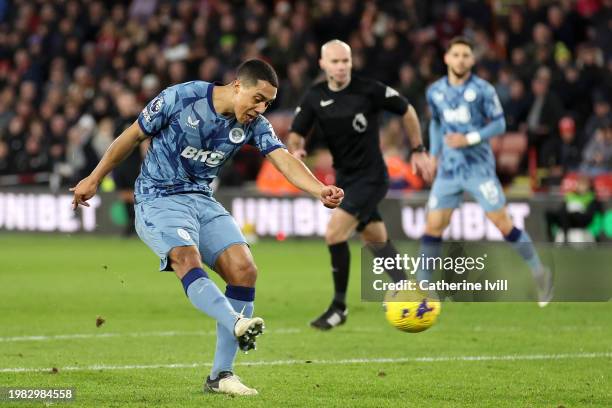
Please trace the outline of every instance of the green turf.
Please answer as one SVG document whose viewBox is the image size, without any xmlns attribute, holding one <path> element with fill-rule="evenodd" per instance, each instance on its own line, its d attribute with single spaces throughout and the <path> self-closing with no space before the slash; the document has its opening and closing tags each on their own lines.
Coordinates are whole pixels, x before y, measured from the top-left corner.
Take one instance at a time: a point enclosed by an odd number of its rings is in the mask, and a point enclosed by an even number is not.
<svg viewBox="0 0 612 408">
<path fill-rule="evenodd" d="M 0 372 L 0 386 L 31 387 L 75 387 L 77 400 L 67 407 L 149 406 L 342 407 L 353 406 L 376 407 L 612 407 L 611 362 L 612 343 L 611 308 L 609 303 L 557 303 L 541 310 L 531 303 L 445 303 L 437 326 L 420 334 L 404 334 L 387 325 L 378 303 L 359 303 L 358 246 L 353 246 L 353 277 L 350 289 L 350 317 L 346 326 L 325 334 L 308 329 L 307 322 L 323 310 L 332 294 L 327 251 L 321 241 L 260 242 L 252 247 L 259 269 L 256 313 L 266 319 L 268 333 L 260 339 L 258 351 L 239 356 L 238 374 L 261 395 L 248 399 L 204 394 L 199 391 L 214 349 L 214 323 L 191 307 L 174 275 L 156 273 L 157 259 L 138 239 L 2 234 L 0 240 L 0 368 L 59 368 L 59 372 Z M 33 340 L 13 339 L 9 337 L 71 335 L 98 335 L 79 338 Z M 498 359 L 504 356 L 554 355 L 574 355 L 567 358 L 547 358 L 534 360 Z M 127 365 L 198 364 L 187 368 L 125 368 Z M 402 362 L 345 362 L 350 359 L 383 359 L 407 359 Z M 465 356 L 493 356 L 494 360 L 466 361 Z M 65 367 L 85 367 L 102 364 L 108 368 L 69 370 Z M 107 320 L 101 328 L 95 326 L 97 315 Z M 440 361 L 417 361 L 422 357 L 439 357 Z M 584 353 L 598 353 L 596 357 L 584 359 Z M 260 365 L 274 361 L 281 365 Z"/>
</svg>

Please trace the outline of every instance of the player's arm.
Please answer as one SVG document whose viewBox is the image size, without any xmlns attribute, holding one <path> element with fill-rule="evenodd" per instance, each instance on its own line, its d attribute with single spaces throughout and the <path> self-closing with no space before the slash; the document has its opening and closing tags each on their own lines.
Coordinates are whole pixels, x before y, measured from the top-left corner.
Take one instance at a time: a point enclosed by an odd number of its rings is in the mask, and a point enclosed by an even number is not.
<svg viewBox="0 0 612 408">
<path fill-rule="evenodd" d="M 408 134 L 408 136 L 412 152 L 410 160 L 414 172 L 421 175 L 426 182 L 431 182 L 434 173 L 435 167 L 432 162 L 423 145 L 420 123 L 418 116 L 413 106 L 408 104 L 406 111 L 402 117 L 403 126 Z"/>
<path fill-rule="evenodd" d="M 317 198 L 328 208 L 334 208 L 340 205 L 344 194 L 343 190 L 335 186 L 327 186 L 320 182 L 300 160 L 295 157 L 286 150 L 282 148 L 278 148 L 267 154 L 267 157 L 278 170 L 295 186 Z"/>
<path fill-rule="evenodd" d="M 389 112 L 402 115 L 402 121 L 404 129 L 408 133 L 408 137 L 412 152 L 410 160 L 413 172 L 421 175 L 426 182 L 430 182 L 433 176 L 434 168 L 433 164 L 423 144 L 419 119 L 415 109 L 408 101 L 395 90 L 377 81 L 373 82 L 372 93 L 373 99 L 378 107 Z"/>
<path fill-rule="evenodd" d="M 423 144 L 421 133 L 421 129 L 419 119 L 417 113 L 413 106 L 409 104 L 407 107 L 406 112 L 403 114 L 402 119 L 403 125 L 407 133 L 411 148 L 415 148 Z"/>
<path fill-rule="evenodd" d="M 429 124 L 429 138 L 430 150 L 431 158 L 434 166 L 434 173 L 437 166 L 437 161 L 442 149 L 442 145 L 443 137 L 441 125 L 437 118 L 432 117 Z"/>
<path fill-rule="evenodd" d="M 441 125 L 437 119 L 432 117 L 429 124 L 430 153 L 433 157 L 437 158 L 441 152 L 442 148 L 442 141 L 443 137 Z"/>
<path fill-rule="evenodd" d="M 309 102 L 310 98 L 310 91 L 303 98 L 298 107 L 296 108 L 295 113 L 287 140 L 287 147 L 290 153 L 294 155 L 296 158 L 301 159 L 306 156 L 305 143 L 305 135 L 307 135 L 311 129 L 316 119 L 316 113 Z"/>
<path fill-rule="evenodd" d="M 431 118 L 429 124 L 429 138 L 430 152 L 435 161 L 442 151 L 444 136 L 442 127 L 441 117 L 434 101 L 433 95 L 435 91 L 432 86 L 427 89 L 426 96 L 427 105 L 431 114 Z"/>
<path fill-rule="evenodd" d="M 506 123 L 503 115 L 492 120 L 483 127 L 475 131 L 470 132 L 466 134 L 458 133 L 450 133 L 445 136 L 445 141 L 448 146 L 455 148 L 461 148 L 477 144 L 487 140 L 493 137 L 504 133 L 506 128 Z"/>
<path fill-rule="evenodd" d="M 488 119 L 488 123 L 481 128 L 470 132 L 464 135 L 459 133 L 452 133 L 447 135 L 445 139 L 446 143 L 451 147 L 458 148 L 474 145 L 490 139 L 491 138 L 504 133 L 506 129 L 506 124 L 502 107 L 496 92 L 493 86 L 489 85 L 484 90 L 485 94 L 483 99 L 481 108 Z"/>
<path fill-rule="evenodd" d="M 503 115 L 492 120 L 483 127 L 477 131 L 466 134 L 467 141 L 470 145 L 479 143 L 486 140 L 504 133 L 506 129 L 506 123 Z"/>
<path fill-rule="evenodd" d="M 120 163 L 128 157 L 137 146 L 147 138 L 136 121 L 132 125 L 122 132 L 120 136 L 116 138 L 107 150 L 96 167 L 91 174 L 82 180 L 74 187 L 69 190 L 75 193 L 72 203 L 74 210 L 80 205 L 87 206 L 90 205 L 86 202 L 96 194 L 98 186 L 106 175 Z"/>
</svg>

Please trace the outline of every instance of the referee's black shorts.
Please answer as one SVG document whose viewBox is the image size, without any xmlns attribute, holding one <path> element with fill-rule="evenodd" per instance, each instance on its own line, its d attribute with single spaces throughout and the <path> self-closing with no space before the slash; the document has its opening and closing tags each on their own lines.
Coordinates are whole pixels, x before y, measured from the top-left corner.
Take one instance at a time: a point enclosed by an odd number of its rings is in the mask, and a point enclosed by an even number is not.
<svg viewBox="0 0 612 408">
<path fill-rule="evenodd" d="M 338 176 L 336 184 L 344 190 L 345 196 L 339 207 L 357 218 L 359 222 L 357 229 L 360 233 L 370 222 L 383 221 L 378 208 L 378 204 L 385 198 L 389 185 L 388 177 L 382 177 L 378 180 L 366 180 L 355 177 L 347 178 Z"/>
<path fill-rule="evenodd" d="M 117 190 L 134 190 L 135 183 L 140 171 L 139 165 L 135 166 L 134 164 L 130 163 L 123 165 L 126 162 L 122 163 L 113 170 L 113 177 L 115 184 Z"/>
<path fill-rule="evenodd" d="M 135 182 L 140 172 L 140 168 L 142 159 L 139 150 L 135 149 L 130 155 L 113 170 L 113 177 L 115 184 L 117 190 L 134 190 Z"/>
</svg>

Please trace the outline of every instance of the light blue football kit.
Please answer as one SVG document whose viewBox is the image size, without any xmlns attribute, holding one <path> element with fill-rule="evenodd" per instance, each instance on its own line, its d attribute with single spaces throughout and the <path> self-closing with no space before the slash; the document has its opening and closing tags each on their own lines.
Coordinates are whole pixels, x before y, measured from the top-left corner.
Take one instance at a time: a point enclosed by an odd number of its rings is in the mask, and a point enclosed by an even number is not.
<svg viewBox="0 0 612 408">
<path fill-rule="evenodd" d="M 175 246 L 197 245 L 205 263 L 213 269 L 217 257 L 224 249 L 236 243 L 245 243 L 245 239 L 231 216 L 212 196 L 210 184 L 225 163 L 246 143 L 254 145 L 265 155 L 278 148 L 284 148 L 268 121 L 262 116 L 243 126 L 234 118 L 226 118 L 216 112 L 212 103 L 213 84 L 201 81 L 193 81 L 169 87 L 147 105 L 137 119 L 143 132 L 151 137 L 151 144 L 143 163 L 135 187 L 136 212 L 137 218 L 136 228 L 140 237 L 161 259 L 160 270 L 168 269 L 167 253 Z"/>
<path fill-rule="evenodd" d="M 467 192 L 488 212 L 500 211 L 505 205 L 506 199 L 495 170 L 495 161 L 489 139 L 506 131 L 503 109 L 495 90 L 491 84 L 471 73 L 470 76 L 463 84 L 455 86 L 450 84 L 447 76 L 436 81 L 428 88 L 426 96 L 432 117 L 429 129 L 431 154 L 438 158 L 437 174 L 432 186 L 428 203 L 428 210 L 454 209 L 458 207 L 463 199 L 463 193 Z M 504 237 L 528 264 L 535 278 L 541 276 L 543 267 L 528 232 L 514 228 Z M 420 253 L 429 258 L 440 257 L 442 238 L 425 234 L 422 238 Z M 460 133 L 476 143 L 460 148 L 453 148 L 444 143 L 444 136 L 450 133 Z M 417 276 L 419 280 L 430 279 L 432 271 L 420 269 Z"/>
<path fill-rule="evenodd" d="M 451 86 L 446 76 L 433 83 L 427 91 L 427 99 L 432 115 L 430 127 L 431 154 L 438 157 L 438 166 L 436 179 L 433 184 L 428 205 L 431 209 L 456 208 L 461 203 L 464 191 L 470 193 L 486 211 L 497 211 L 505 205 L 505 197 L 495 171 L 495 160 L 488 139 L 504 132 L 505 122 L 501 105 L 492 85 L 472 74 L 464 84 L 459 86 Z M 452 132 L 467 134 L 474 132 L 479 133 L 481 142 L 464 148 L 451 148 L 443 142 L 444 135 Z"/>
<path fill-rule="evenodd" d="M 276 136 L 269 122 L 262 115 L 247 124 L 241 124 L 233 117 L 224 117 L 216 112 L 212 100 L 214 84 L 201 81 L 193 81 L 169 87 L 163 91 L 147 105 L 138 117 L 138 123 L 142 131 L 150 137 L 151 143 L 135 185 L 136 230 L 139 236 L 160 258 L 160 270 L 172 270 L 167 256 L 173 247 L 196 245 L 204 262 L 213 270 L 219 255 L 231 245 L 247 243 L 232 216 L 213 198 L 210 184 L 225 163 L 245 144 L 253 144 L 264 155 L 284 146 Z M 228 285 L 224 295 L 201 268 L 193 268 L 182 279 L 184 290 L 193 305 L 217 321 L 217 343 L 210 379 L 216 379 L 220 372 L 231 371 L 238 347 L 238 342 L 234 335 L 234 326 L 240 314 L 251 318 L 254 308 L 255 288 Z"/>
</svg>

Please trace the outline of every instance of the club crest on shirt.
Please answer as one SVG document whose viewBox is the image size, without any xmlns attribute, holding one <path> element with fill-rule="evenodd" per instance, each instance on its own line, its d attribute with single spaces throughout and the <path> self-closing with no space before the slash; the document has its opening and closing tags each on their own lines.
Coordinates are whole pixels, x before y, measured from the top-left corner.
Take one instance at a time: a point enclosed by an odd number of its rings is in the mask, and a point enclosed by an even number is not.
<svg viewBox="0 0 612 408">
<path fill-rule="evenodd" d="M 367 128 L 368 123 L 366 118 L 363 113 L 357 113 L 354 118 L 352 122 L 352 125 L 356 132 L 363 133 Z"/>
<path fill-rule="evenodd" d="M 231 142 L 237 144 L 243 142 L 245 138 L 245 134 L 243 129 L 239 128 L 232 128 L 229 132 L 229 138 Z"/>
<path fill-rule="evenodd" d="M 432 96 L 433 100 L 438 103 L 443 101 L 444 99 L 444 94 L 440 92 L 434 92 Z"/>
<path fill-rule="evenodd" d="M 465 100 L 468 102 L 473 102 L 476 98 L 477 97 L 476 93 L 473 89 L 469 88 L 467 89 L 466 89 L 463 95 Z"/>
</svg>

